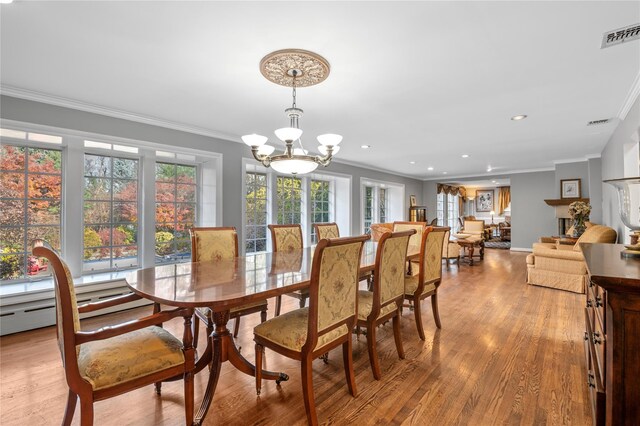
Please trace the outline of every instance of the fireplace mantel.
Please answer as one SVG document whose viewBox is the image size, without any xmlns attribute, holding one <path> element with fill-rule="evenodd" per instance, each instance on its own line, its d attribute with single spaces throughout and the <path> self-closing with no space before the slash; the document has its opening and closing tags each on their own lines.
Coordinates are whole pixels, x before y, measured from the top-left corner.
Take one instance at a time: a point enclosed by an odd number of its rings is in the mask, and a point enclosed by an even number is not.
<svg viewBox="0 0 640 426">
<path fill-rule="evenodd" d="M 590 200 L 589 198 L 573 198 L 569 199 L 547 199 L 543 201 L 550 206 L 557 206 L 568 205 L 576 201 L 580 201 L 584 202 L 588 204 Z"/>
</svg>

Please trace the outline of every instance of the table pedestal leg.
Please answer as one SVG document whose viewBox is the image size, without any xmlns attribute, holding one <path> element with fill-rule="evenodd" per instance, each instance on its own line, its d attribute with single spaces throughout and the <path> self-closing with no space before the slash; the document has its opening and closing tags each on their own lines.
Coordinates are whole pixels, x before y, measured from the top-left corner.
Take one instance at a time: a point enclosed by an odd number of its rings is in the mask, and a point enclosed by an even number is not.
<svg viewBox="0 0 640 426">
<path fill-rule="evenodd" d="M 239 370 L 248 375 L 255 376 L 255 366 L 245 359 L 240 353 L 235 345 L 231 332 L 227 327 L 227 323 L 229 320 L 229 311 L 224 312 L 214 312 L 212 317 L 216 327 L 210 338 L 212 342 L 208 346 L 212 347 L 210 372 L 209 378 L 202 403 L 195 417 L 194 425 L 201 425 L 207 413 L 213 399 L 220 373 L 222 362 L 228 361 Z M 263 379 L 274 380 L 278 383 L 282 381 L 286 381 L 290 378 L 284 373 L 279 373 L 263 370 L 262 375 Z"/>
</svg>

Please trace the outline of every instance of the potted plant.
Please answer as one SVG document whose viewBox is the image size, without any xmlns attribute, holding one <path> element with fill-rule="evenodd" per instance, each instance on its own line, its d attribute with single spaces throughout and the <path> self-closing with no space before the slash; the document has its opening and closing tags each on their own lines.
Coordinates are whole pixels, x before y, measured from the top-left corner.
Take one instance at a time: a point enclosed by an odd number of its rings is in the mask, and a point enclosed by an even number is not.
<svg viewBox="0 0 640 426">
<path fill-rule="evenodd" d="M 573 220 L 573 231 L 572 236 L 577 238 L 581 236 L 584 232 L 586 228 L 585 222 L 589 219 L 589 215 L 591 211 L 591 206 L 587 203 L 581 201 L 577 201 L 570 204 L 568 212 Z"/>
</svg>

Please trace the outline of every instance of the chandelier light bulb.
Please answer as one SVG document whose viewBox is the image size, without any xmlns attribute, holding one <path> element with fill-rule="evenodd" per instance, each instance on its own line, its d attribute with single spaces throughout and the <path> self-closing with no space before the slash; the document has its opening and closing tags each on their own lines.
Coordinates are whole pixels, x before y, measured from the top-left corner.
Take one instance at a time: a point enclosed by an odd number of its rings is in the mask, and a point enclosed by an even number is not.
<svg viewBox="0 0 640 426">
<path fill-rule="evenodd" d="M 267 137 L 256 134 L 252 134 L 248 135 L 245 135 L 241 138 L 245 144 L 251 147 L 256 146 L 260 146 L 264 145 L 267 141 L 268 139 Z"/>
<path fill-rule="evenodd" d="M 266 156 L 270 155 L 275 151 L 275 147 L 270 145 L 265 145 L 267 144 L 260 146 L 258 149 L 258 154 L 261 155 L 266 155 Z"/>
<path fill-rule="evenodd" d="M 318 151 L 323 155 L 327 155 L 328 150 L 326 146 L 322 145 L 319 145 L 318 147 Z M 334 146 L 332 150 L 332 155 L 334 155 L 338 153 L 340 149 L 340 146 Z"/>
<path fill-rule="evenodd" d="M 285 142 L 290 141 L 294 141 L 300 138 L 303 132 L 301 129 L 290 127 L 286 128 L 282 128 L 275 130 L 275 134 L 281 141 Z"/>
<path fill-rule="evenodd" d="M 339 145 L 343 138 L 341 135 L 335 134 L 325 134 L 317 136 L 317 138 L 318 142 L 322 145 L 327 146 L 335 146 Z"/>
</svg>

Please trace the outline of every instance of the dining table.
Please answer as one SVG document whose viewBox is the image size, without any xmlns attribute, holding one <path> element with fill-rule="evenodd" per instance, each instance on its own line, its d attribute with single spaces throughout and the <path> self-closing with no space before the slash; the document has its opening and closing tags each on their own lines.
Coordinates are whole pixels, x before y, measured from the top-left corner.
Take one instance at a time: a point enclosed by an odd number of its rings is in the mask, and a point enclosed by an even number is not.
<svg viewBox="0 0 640 426">
<path fill-rule="evenodd" d="M 196 374 L 209 366 L 209 375 L 203 399 L 194 418 L 194 425 L 202 424 L 214 396 L 223 362 L 229 361 L 235 368 L 248 375 L 255 376 L 255 366 L 242 356 L 227 325 L 232 308 L 305 289 L 310 285 L 312 260 L 315 250 L 314 246 L 288 252 L 263 252 L 224 260 L 180 263 L 154 266 L 133 271 L 126 276 L 126 283 L 134 293 L 153 302 L 174 307 L 210 308 L 215 326 L 213 333 L 208 337 L 206 350 L 198 357 L 195 367 Z M 360 277 L 374 270 L 377 242 L 368 241 L 364 244 L 360 265 Z M 283 372 L 262 371 L 263 379 L 274 380 L 278 383 L 288 380 L 288 376 Z M 418 255 L 417 248 L 409 246 L 407 260 L 413 260 Z"/>
</svg>

